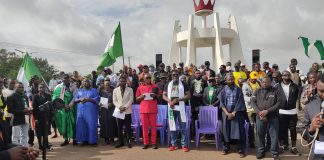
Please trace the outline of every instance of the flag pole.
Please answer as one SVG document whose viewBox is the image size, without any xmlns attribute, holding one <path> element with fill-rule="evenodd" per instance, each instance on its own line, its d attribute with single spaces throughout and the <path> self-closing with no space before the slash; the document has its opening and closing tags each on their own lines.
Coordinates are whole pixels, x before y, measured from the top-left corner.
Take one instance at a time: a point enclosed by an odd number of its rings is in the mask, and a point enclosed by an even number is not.
<svg viewBox="0 0 324 160">
<path fill-rule="evenodd" d="M 123 59 L 123 64 L 122 68 L 123 68 L 125 64 L 124 63 L 124 53 L 122 57 Z"/>
</svg>

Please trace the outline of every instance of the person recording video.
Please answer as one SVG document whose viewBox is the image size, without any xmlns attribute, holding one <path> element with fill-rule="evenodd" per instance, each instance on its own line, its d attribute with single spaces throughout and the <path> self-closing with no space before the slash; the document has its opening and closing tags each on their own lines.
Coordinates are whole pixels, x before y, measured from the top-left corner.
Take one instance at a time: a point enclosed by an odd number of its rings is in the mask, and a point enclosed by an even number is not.
<svg viewBox="0 0 324 160">
<path fill-rule="evenodd" d="M 304 139 L 309 142 L 314 143 L 312 142 L 314 139 L 318 142 L 313 142 L 315 143 L 319 142 L 323 142 L 324 144 L 324 126 L 323 128 L 324 120 L 323 112 L 324 108 L 324 75 L 322 74 L 318 77 L 317 84 L 317 94 L 314 98 L 313 100 L 306 104 L 304 112 L 304 118 L 303 125 L 304 129 L 303 134 L 303 139 Z M 322 153 L 316 152 L 320 149 L 314 145 L 313 144 L 310 151 L 310 155 L 309 159 L 323 159 L 324 157 L 324 153 Z"/>
</svg>

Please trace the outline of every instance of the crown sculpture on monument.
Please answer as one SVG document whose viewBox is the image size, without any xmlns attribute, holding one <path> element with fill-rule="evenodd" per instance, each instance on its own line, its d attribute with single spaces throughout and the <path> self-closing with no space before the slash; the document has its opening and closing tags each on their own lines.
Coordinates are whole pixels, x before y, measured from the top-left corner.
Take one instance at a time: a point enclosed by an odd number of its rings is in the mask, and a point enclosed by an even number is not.
<svg viewBox="0 0 324 160">
<path fill-rule="evenodd" d="M 195 12 L 196 15 L 201 16 L 206 16 L 212 14 L 214 9 L 212 8 L 214 8 L 215 0 L 193 0 L 194 4 Z M 207 3 L 204 2 L 207 1 Z"/>
<path fill-rule="evenodd" d="M 217 68 L 226 62 L 232 62 L 232 64 L 236 63 L 239 60 L 245 64 L 246 64 L 243 54 L 240 38 L 236 21 L 234 16 L 229 16 L 228 23 L 228 27 L 221 27 L 220 24 L 219 13 L 214 11 L 215 0 L 193 0 L 194 3 L 195 15 L 190 14 L 189 16 L 187 28 L 182 30 L 179 20 L 176 20 L 173 31 L 173 35 L 171 44 L 171 48 L 169 56 L 169 63 L 171 66 L 174 62 L 176 64 L 182 61 L 182 48 L 186 48 L 186 53 L 185 66 L 189 66 L 191 64 L 196 64 L 198 58 L 204 58 L 203 60 L 210 60 L 212 65 L 211 68 Z M 204 56 L 197 56 L 197 48 L 205 48 L 208 47 L 211 49 L 212 57 L 208 59 Z M 195 25 L 194 21 L 195 17 L 201 18 L 201 27 Z M 213 21 L 208 27 L 207 22 L 206 24 L 208 15 L 213 17 L 209 19 Z M 228 51 L 224 57 L 223 53 L 223 46 Z"/>
</svg>

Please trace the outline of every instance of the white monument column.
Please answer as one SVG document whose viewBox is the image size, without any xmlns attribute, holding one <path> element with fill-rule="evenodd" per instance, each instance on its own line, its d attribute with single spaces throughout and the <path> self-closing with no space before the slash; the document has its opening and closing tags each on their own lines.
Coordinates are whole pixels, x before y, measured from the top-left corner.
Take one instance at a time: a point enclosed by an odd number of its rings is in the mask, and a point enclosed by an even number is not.
<svg viewBox="0 0 324 160">
<path fill-rule="evenodd" d="M 201 16 L 202 18 L 202 28 L 206 28 L 206 16 Z"/>
<path fill-rule="evenodd" d="M 196 49 L 200 47 L 212 47 L 212 60 L 201 57 L 205 60 L 209 60 L 211 63 L 211 68 L 218 70 L 219 66 L 223 64 L 228 61 L 234 63 L 240 60 L 244 63 L 247 64 L 244 58 L 238 30 L 234 16 L 230 16 L 229 23 L 230 24 L 228 28 L 221 28 L 220 23 L 219 14 L 214 11 L 215 0 L 194 0 L 195 16 L 202 18 L 201 22 L 202 26 L 201 28 L 199 27 L 195 28 L 194 23 L 194 15 L 189 15 L 188 24 L 188 29 L 181 31 L 179 21 L 176 21 L 174 28 L 173 34 L 172 43 L 169 59 L 169 65 L 172 65 L 172 63 L 177 63 L 181 62 L 181 47 L 187 47 L 186 55 L 185 66 L 188 66 L 192 63 L 198 66 L 201 64 L 196 64 Z M 212 28 L 207 28 L 206 21 L 208 15 L 213 15 L 214 24 Z M 222 45 L 229 45 L 229 52 L 228 59 L 224 59 Z"/>
<path fill-rule="evenodd" d="M 189 66 L 191 63 L 196 64 L 196 47 L 194 42 L 195 38 L 193 33 L 194 31 L 194 17 L 193 15 L 189 15 L 188 28 L 188 35 L 187 46 L 187 50 L 185 66 Z"/>
<path fill-rule="evenodd" d="M 177 44 L 177 35 L 181 30 L 180 26 L 180 22 L 181 21 L 177 20 L 175 22 L 174 28 L 172 41 L 170 54 L 169 59 L 169 63 L 172 65 L 174 63 L 178 64 L 181 60 L 181 48 L 179 44 L 178 42 Z"/>
<path fill-rule="evenodd" d="M 236 32 L 235 36 L 234 37 L 229 45 L 229 58 L 232 64 L 236 63 L 239 59 L 242 63 L 247 64 L 244 58 L 242 49 L 240 39 L 238 30 L 235 18 L 234 16 L 230 16 L 229 19 L 230 29 L 231 29 Z"/>
<path fill-rule="evenodd" d="M 215 53 L 215 56 L 212 57 L 216 58 L 214 60 L 215 64 L 214 62 L 215 67 L 217 67 L 217 69 L 220 65 L 224 64 L 223 59 L 222 41 L 221 30 L 219 20 L 219 16 L 217 12 L 215 13 L 214 14 L 214 21 L 215 37 L 215 51 L 212 53 Z"/>
</svg>

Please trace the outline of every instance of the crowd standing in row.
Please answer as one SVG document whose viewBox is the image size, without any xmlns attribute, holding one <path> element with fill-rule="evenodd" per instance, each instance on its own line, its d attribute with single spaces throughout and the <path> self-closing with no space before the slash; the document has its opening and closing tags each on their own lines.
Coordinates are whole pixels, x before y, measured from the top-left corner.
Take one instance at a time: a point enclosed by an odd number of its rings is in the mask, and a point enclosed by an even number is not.
<svg viewBox="0 0 324 160">
<path fill-rule="evenodd" d="M 158 110 L 157 104 L 169 105 L 168 122 L 171 133 L 171 144 L 168 149 L 170 151 L 177 150 L 177 135 L 175 121 L 180 122 L 181 142 L 182 151 L 189 152 L 189 145 L 186 140 L 187 135 L 195 136 L 194 122 L 199 118 L 199 106 L 215 106 L 219 111 L 218 120 L 223 146 L 223 154 L 229 154 L 231 144 L 236 144 L 240 158 L 245 157 L 245 142 L 249 141 L 249 148 L 255 148 L 255 134 L 258 139 L 257 159 L 264 158 L 266 150 L 270 150 L 274 159 L 279 159 L 279 154 L 289 150 L 294 154 L 300 154 L 296 147 L 298 112 L 304 109 L 305 114 L 304 127 L 308 131 L 303 138 L 310 140 L 316 129 L 320 127 L 320 141 L 323 137 L 322 120 L 312 118 L 321 111 L 313 110 L 314 106 L 320 108 L 321 101 L 324 97 L 324 78 L 321 74 L 322 70 L 316 62 L 305 75 L 297 68 L 297 59 L 291 59 L 289 67 L 280 72 L 278 65 L 273 64 L 271 68 L 267 61 L 261 65 L 255 62 L 251 71 L 239 61 L 232 66 L 230 62 L 225 65 L 221 65 L 217 73 L 211 69 L 209 61 L 198 67 L 191 65 L 186 67 L 181 63 L 166 67 L 162 62 L 155 71 L 154 66 L 138 65 L 138 70 L 125 66 L 118 74 L 114 74 L 110 68 L 106 67 L 98 76 L 94 70 L 89 78 L 84 78 L 75 70 L 72 75 L 62 73 L 54 75 L 47 88 L 35 75 L 27 87 L 20 82 L 10 79 L 0 78 L 0 111 L 1 121 L 0 134 L 1 146 L 7 146 L 12 143 L 26 147 L 34 145 L 34 131 L 38 140 L 39 149 L 51 148 L 51 144 L 43 146 L 42 137 L 46 135 L 43 128 L 44 124 L 52 124 L 53 129 L 49 128 L 49 132 L 54 131 L 52 138 L 57 138 L 57 129 L 64 139 L 62 146 L 70 144 L 83 146 L 88 145 L 96 146 L 98 142 L 98 120 L 100 127 L 100 138 L 104 138 L 106 144 L 112 144 L 119 148 L 125 145 L 132 148 L 132 134 L 131 130 L 132 114 L 132 104 L 140 104 L 140 115 L 144 145 L 143 149 L 153 148 L 158 149 L 157 141 L 156 122 Z M 40 109 L 40 105 L 56 99 L 64 100 L 65 108 L 52 114 L 47 118 Z M 187 134 L 186 125 L 185 106 L 191 106 L 191 132 Z M 249 124 L 248 139 L 245 139 L 244 124 L 246 120 Z M 31 157 L 36 156 L 36 151 L 27 148 Z M 5 151 L 0 153 L 8 155 Z M 118 141 L 114 142 L 117 135 Z M 207 134 L 204 138 L 210 138 Z"/>
</svg>

